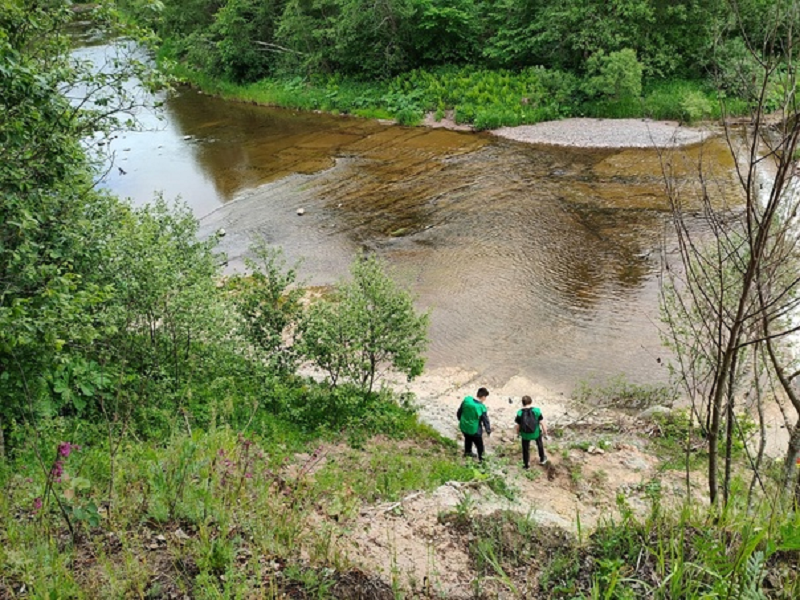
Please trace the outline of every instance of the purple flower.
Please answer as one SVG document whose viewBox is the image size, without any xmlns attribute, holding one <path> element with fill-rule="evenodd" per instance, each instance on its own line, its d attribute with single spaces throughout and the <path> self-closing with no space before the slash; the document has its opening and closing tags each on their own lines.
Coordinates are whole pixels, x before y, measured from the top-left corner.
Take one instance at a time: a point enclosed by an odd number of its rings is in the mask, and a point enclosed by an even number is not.
<svg viewBox="0 0 800 600">
<path fill-rule="evenodd" d="M 33 504 L 33 510 L 34 512 L 38 512 L 42 507 L 42 498 L 38 497 L 34 499 Z"/>
<path fill-rule="evenodd" d="M 224 457 L 225 455 L 225 450 L 223 449 L 219 449 L 217 454 L 219 455 L 217 456 Z"/>
<path fill-rule="evenodd" d="M 63 464 L 59 461 L 55 461 L 52 468 L 50 475 L 55 481 L 59 482 L 61 481 L 61 477 L 63 473 Z"/>
<path fill-rule="evenodd" d="M 65 458 L 69 457 L 70 454 L 74 447 L 68 442 L 61 442 L 58 447 L 58 451 L 59 455 Z"/>
<path fill-rule="evenodd" d="M 248 472 L 245 473 L 245 478 L 250 479 L 252 478 L 252 473 Z"/>
</svg>

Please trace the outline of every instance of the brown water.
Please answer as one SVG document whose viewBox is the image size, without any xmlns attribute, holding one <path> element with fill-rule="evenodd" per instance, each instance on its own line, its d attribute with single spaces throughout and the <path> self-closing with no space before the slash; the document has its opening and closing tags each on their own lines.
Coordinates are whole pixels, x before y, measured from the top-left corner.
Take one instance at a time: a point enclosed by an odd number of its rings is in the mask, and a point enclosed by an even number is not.
<svg viewBox="0 0 800 600">
<path fill-rule="evenodd" d="M 329 284 L 346 275 L 351 258 L 363 247 L 377 251 L 393 264 L 397 278 L 414 291 L 420 307 L 431 311 L 429 367 L 457 366 L 476 370 L 487 385 L 501 384 L 517 374 L 566 392 L 582 379 L 600 380 L 622 373 L 633 382 L 663 381 L 666 377 L 658 335 L 658 285 L 661 245 L 670 228 L 659 159 L 654 150 L 589 150 L 533 146 L 478 134 L 385 125 L 370 121 L 287 111 L 227 102 L 184 90 L 167 102 L 163 121 L 146 131 L 127 134 L 112 142 L 118 161 L 104 182 L 110 189 L 139 203 L 148 201 L 156 189 L 170 197 L 181 196 L 196 211 L 205 234 L 224 226 L 223 248 L 229 255 L 231 269 L 237 269 L 251 239 L 259 236 L 283 247 L 290 260 L 304 259 L 300 270 L 308 284 Z M 732 168 L 723 142 L 715 141 L 681 152 L 679 174 L 691 182 L 693 165 L 702 159 L 724 173 Z"/>
</svg>

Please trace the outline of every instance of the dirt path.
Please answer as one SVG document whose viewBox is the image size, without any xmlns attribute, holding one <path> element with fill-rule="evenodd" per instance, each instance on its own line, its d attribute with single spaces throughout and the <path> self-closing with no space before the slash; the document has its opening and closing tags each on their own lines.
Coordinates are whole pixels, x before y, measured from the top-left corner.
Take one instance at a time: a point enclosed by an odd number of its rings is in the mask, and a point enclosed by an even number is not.
<svg viewBox="0 0 800 600">
<path fill-rule="evenodd" d="M 616 411 L 581 406 L 564 395 L 542 387 L 522 377 L 515 377 L 500 387 L 491 388 L 487 406 L 494 431 L 487 440 L 488 471 L 503 478 L 514 500 L 495 494 L 485 485 L 449 483 L 430 493 L 412 493 L 402 501 L 365 508 L 350 531 L 348 555 L 369 570 L 408 589 L 418 589 L 425 582 L 449 598 L 469 597 L 469 583 L 475 576 L 463 541 L 440 520 L 443 513 L 491 514 L 499 510 L 516 511 L 545 526 L 554 526 L 576 534 L 580 526 L 584 533 L 618 514 L 617 494 L 624 494 L 629 508 L 643 515 L 650 509 L 649 487 L 657 477 L 666 497 L 681 498 L 686 494 L 681 472 L 659 472 L 659 458 L 646 453 L 647 426 L 641 421 Z M 481 384 L 473 373 L 456 369 L 440 369 L 398 388 L 416 394 L 422 420 L 447 437 L 460 441 L 455 413 L 465 394 L 473 394 Z M 531 394 L 552 431 L 558 430 L 561 437 L 547 440 L 549 464 L 543 468 L 535 464 L 529 472 L 521 469 L 521 453 L 513 425 L 522 394 Z M 692 493 L 702 502 L 702 489 Z"/>
</svg>

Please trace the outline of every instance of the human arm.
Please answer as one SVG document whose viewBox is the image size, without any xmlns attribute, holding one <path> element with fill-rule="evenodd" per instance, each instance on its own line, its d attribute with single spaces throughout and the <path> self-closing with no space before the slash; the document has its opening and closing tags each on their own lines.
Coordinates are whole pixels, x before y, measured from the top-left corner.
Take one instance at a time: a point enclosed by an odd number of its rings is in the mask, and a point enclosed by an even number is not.
<svg viewBox="0 0 800 600">
<path fill-rule="evenodd" d="M 487 435 L 491 435 L 491 426 L 487 411 L 484 411 L 480 417 L 480 422 L 487 434 Z"/>
</svg>

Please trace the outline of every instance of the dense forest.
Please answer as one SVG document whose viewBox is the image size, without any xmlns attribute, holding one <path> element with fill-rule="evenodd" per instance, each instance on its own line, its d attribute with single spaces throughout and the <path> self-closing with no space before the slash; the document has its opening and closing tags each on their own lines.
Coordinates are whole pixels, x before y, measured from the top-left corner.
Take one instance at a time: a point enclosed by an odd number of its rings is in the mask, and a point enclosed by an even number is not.
<svg viewBox="0 0 800 600">
<path fill-rule="evenodd" d="M 770 0 L 673 0 L 534 0 L 391 0 L 375 2 L 356 0 L 299 0 L 165 1 L 159 11 L 151 3 L 126 0 L 129 10 L 163 37 L 165 54 L 178 60 L 195 80 L 198 73 L 241 86 L 261 81 L 260 92 L 269 102 L 376 116 L 377 109 L 408 124 L 418 122 L 424 112 L 436 112 L 439 118 L 452 109 L 457 120 L 483 129 L 571 116 L 642 116 L 691 120 L 746 113 L 757 97 L 758 57 L 781 55 L 771 23 L 779 21 L 786 32 L 796 27 L 797 11 Z M 780 95 L 777 91 L 767 99 L 775 109 Z"/>
<path fill-rule="evenodd" d="M 759 425 L 734 411 L 736 395 L 753 382 L 742 375 L 770 368 L 790 396 L 797 371 L 772 344 L 798 296 L 793 227 L 775 227 L 796 218 L 798 206 L 784 201 L 796 157 L 798 131 L 790 37 L 800 16 L 796 3 L 775 0 L 717 1 L 583 1 L 275 0 L 104 2 L 76 7 L 64 0 L 3 0 L 0 11 L 0 435 L 0 598 L 371 598 L 448 597 L 430 578 L 401 580 L 399 572 L 369 572 L 343 548 L 363 514 L 403 520 L 403 498 L 439 488 L 466 490 L 449 512 L 433 515 L 450 553 L 463 550 L 469 578 L 454 598 L 797 598 L 800 527 L 795 504 L 800 427 L 794 426 L 786 463 L 752 458 L 748 437 Z M 257 241 L 249 253 L 248 274 L 225 277 L 218 234 L 200 240 L 196 219 L 185 206 L 159 197 L 140 208 L 97 189 L 109 137 L 135 125 L 130 118 L 140 101 L 125 83 L 135 77 L 153 91 L 171 84 L 176 73 L 245 94 L 260 87 L 329 110 L 383 114 L 412 122 L 424 111 L 450 111 L 478 128 L 589 112 L 650 114 L 664 97 L 665 113 L 691 119 L 723 114 L 726 100 L 756 118 L 781 106 L 792 117 L 780 121 L 775 192 L 766 205 L 750 195 L 753 180 L 743 175 L 748 229 L 727 230 L 731 214 L 713 215 L 719 236 L 712 255 L 687 258 L 687 265 L 733 265 L 733 270 L 700 272 L 695 303 L 676 301 L 672 342 L 711 388 L 697 390 L 697 406 L 650 422 L 654 454 L 664 461 L 651 479 L 625 492 L 616 489 L 614 518 L 590 531 L 545 526 L 518 509 L 478 515 L 473 493 L 521 503 L 514 481 L 551 477 L 577 488 L 584 476 L 574 454 L 593 445 L 582 426 L 571 432 L 553 425 L 553 471 L 524 474 L 511 466 L 515 440 L 480 466 L 460 456 L 459 447 L 418 421 L 413 400 L 384 385 L 387 373 L 410 380 L 422 374 L 429 321 L 374 254 L 355 256 L 349 277 L 326 290 L 305 290 L 299 266 L 287 265 L 279 249 Z M 104 39 L 125 39 L 108 73 L 74 59 L 69 31 L 75 20 L 89 21 Z M 608 391 L 618 397 L 665 397 L 649 388 Z M 687 484 L 676 492 L 661 481 L 677 469 Z M 612 422 L 601 433 L 607 450 L 620 429 Z M 142 58 L 141 46 L 163 58 L 157 67 Z M 592 481 L 598 489 L 609 483 L 600 472 Z"/>
</svg>

